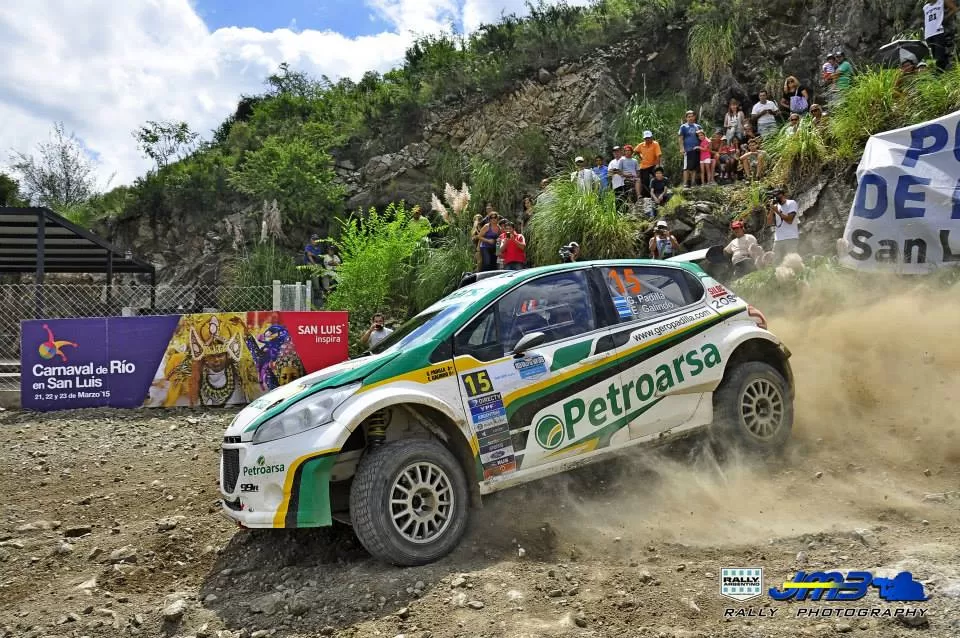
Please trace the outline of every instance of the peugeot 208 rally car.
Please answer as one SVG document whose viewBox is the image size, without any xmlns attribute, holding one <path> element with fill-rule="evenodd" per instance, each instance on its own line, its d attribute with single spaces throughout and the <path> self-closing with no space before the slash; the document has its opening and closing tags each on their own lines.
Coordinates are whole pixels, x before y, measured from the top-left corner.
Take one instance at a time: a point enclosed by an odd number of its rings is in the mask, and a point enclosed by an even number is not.
<svg viewBox="0 0 960 638">
<path fill-rule="evenodd" d="M 788 349 L 768 330 L 763 315 L 694 265 L 660 261 L 622 260 L 566 264 L 499 274 L 462 287 L 401 326 L 369 354 L 311 374 L 260 397 L 237 415 L 223 438 L 221 465 L 223 512 L 247 528 L 291 528 L 330 526 L 335 519 L 349 523 L 372 556 L 399 565 L 424 564 L 451 552 L 463 535 L 471 512 L 484 495 L 604 459 L 627 447 L 656 444 L 705 429 L 712 440 L 767 454 L 780 450 L 789 438 L 793 419 L 793 382 Z"/>
</svg>

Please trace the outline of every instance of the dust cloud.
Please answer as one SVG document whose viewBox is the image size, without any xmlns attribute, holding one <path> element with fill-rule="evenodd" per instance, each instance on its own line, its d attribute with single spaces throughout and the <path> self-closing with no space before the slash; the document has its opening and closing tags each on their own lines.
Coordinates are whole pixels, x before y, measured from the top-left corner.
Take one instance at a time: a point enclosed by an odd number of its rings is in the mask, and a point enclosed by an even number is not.
<svg viewBox="0 0 960 638">
<path fill-rule="evenodd" d="M 619 538 L 624 547 L 666 542 L 700 546 L 764 545 L 771 539 L 832 530 L 846 532 L 892 517 L 900 520 L 943 519 L 952 515 L 923 502 L 923 493 L 948 488 L 960 455 L 960 347 L 960 297 L 956 293 L 915 290 L 872 299 L 851 290 L 846 307 L 827 314 L 771 317 L 770 328 L 791 348 L 797 391 L 793 438 L 783 457 L 763 460 L 735 457 L 719 463 L 702 450 L 686 459 L 657 452 L 626 453 L 612 479 L 604 481 L 591 474 L 553 478 L 550 510 L 543 515 L 569 542 L 587 547 Z M 813 289 L 802 302 L 807 310 L 820 304 Z M 836 282 L 831 282 L 830 298 L 837 297 Z"/>
</svg>

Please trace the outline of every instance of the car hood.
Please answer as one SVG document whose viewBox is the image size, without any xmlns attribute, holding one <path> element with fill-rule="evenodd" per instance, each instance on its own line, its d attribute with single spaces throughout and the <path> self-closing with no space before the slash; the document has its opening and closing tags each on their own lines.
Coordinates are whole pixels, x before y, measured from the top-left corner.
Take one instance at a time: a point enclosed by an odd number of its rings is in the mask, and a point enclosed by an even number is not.
<svg viewBox="0 0 960 638">
<path fill-rule="evenodd" d="M 269 412 L 274 413 L 279 412 L 304 397 L 324 389 L 337 387 L 362 380 L 401 354 L 400 351 L 356 358 L 316 371 L 267 393 L 252 402 L 237 414 L 225 433 L 226 437 L 241 437 L 241 440 L 249 440 L 253 433 L 250 425 L 259 425 L 258 421 Z"/>
</svg>

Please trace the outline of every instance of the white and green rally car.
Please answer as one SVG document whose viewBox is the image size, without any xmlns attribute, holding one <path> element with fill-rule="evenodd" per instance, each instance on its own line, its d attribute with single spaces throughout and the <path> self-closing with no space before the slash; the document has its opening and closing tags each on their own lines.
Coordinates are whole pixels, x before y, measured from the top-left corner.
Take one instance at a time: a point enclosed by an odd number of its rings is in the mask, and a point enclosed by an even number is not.
<svg viewBox="0 0 960 638">
<path fill-rule="evenodd" d="M 224 513 L 248 528 L 291 528 L 329 526 L 335 519 L 350 523 L 363 545 L 377 558 L 399 565 L 423 564 L 437 559 L 456 547 L 466 528 L 470 511 L 487 494 L 610 457 L 628 446 L 656 444 L 708 428 L 713 438 L 762 452 L 777 452 L 789 439 L 793 418 L 793 382 L 788 350 L 767 328 L 763 315 L 693 264 L 642 260 L 619 260 L 567 264 L 499 274 L 460 288 L 400 327 L 370 354 L 308 375 L 263 396 L 241 411 L 227 430 L 222 447 L 221 480 Z"/>
</svg>

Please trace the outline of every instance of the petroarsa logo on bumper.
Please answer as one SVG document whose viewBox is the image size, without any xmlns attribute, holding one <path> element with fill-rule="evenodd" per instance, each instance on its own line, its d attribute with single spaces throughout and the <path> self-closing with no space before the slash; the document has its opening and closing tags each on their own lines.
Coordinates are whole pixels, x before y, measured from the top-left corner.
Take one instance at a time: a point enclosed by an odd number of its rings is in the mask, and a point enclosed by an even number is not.
<svg viewBox="0 0 960 638">
<path fill-rule="evenodd" d="M 698 350 L 691 350 L 657 366 L 654 373 L 644 373 L 622 384 L 618 382 L 610 383 L 605 394 L 594 398 L 573 397 L 561 405 L 562 418 L 551 414 L 541 417 L 534 427 L 534 436 L 539 446 L 548 451 L 556 450 L 565 442 L 573 442 L 586 435 L 582 422 L 587 421 L 592 428 L 591 432 L 606 426 L 626 424 L 646 410 L 657 395 L 667 393 L 673 388 L 698 376 L 706 370 L 721 365 L 722 359 L 718 346 L 708 342 Z"/>
<path fill-rule="evenodd" d="M 535 428 L 535 436 L 538 443 L 546 450 L 553 450 L 559 447 L 563 443 L 564 437 L 564 429 L 563 422 L 558 418 L 552 415 L 546 415 L 540 419 Z"/>
<path fill-rule="evenodd" d="M 285 464 L 275 464 L 273 465 L 267 464 L 265 457 L 262 455 L 258 457 L 255 466 L 251 467 L 244 466 L 242 469 L 243 476 L 253 476 L 277 473 L 283 473 L 285 470 Z"/>
</svg>

